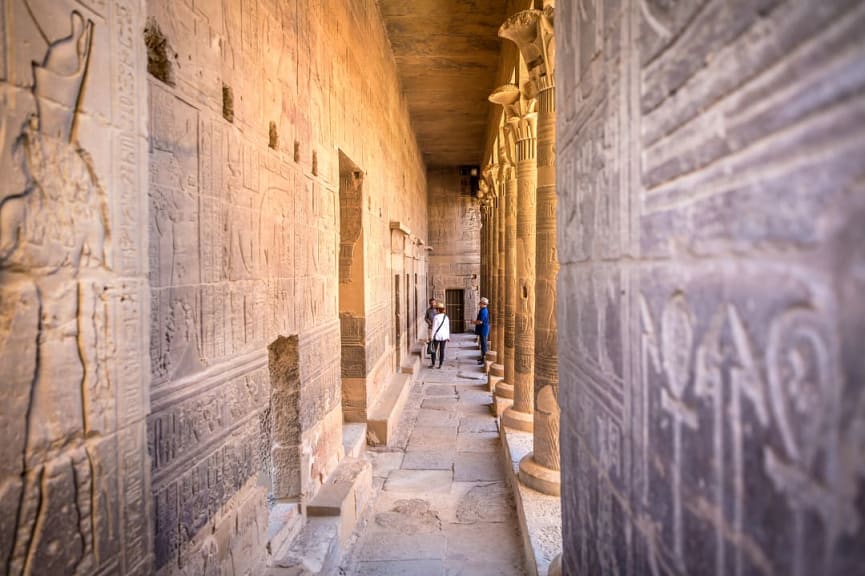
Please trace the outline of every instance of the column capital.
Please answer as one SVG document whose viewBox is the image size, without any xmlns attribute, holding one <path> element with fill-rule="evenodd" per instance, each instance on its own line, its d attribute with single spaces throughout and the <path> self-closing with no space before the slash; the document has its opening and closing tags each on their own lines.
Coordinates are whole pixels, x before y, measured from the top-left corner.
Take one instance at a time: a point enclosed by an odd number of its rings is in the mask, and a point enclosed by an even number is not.
<svg viewBox="0 0 865 576">
<path fill-rule="evenodd" d="M 497 139 L 500 174 L 500 180 L 505 181 L 513 178 L 516 154 L 516 136 L 512 119 L 519 116 L 521 95 L 518 87 L 512 84 L 506 84 L 496 88 L 488 98 L 490 102 L 503 106 L 503 122 L 499 129 L 499 135 Z"/>
<path fill-rule="evenodd" d="M 543 10 L 526 10 L 516 13 L 503 23 L 499 30 L 498 35 L 515 43 L 520 51 L 531 77 L 530 83 L 535 84 L 535 91 L 554 86 L 555 56 L 554 24 L 555 0 L 545 0 Z"/>
</svg>

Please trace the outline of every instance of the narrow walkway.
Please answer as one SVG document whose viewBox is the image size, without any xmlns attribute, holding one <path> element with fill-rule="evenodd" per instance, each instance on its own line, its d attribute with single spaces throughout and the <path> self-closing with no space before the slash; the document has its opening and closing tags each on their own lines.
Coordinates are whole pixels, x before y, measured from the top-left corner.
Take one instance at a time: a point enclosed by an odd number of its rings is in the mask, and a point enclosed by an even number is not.
<svg viewBox="0 0 865 576">
<path fill-rule="evenodd" d="M 353 543 L 340 568 L 340 574 L 356 576 L 493 576 L 524 575 L 523 557 L 513 500 L 504 476 L 496 419 L 490 413 L 491 396 L 486 387 L 486 378 L 477 365 L 480 352 L 475 348 L 473 335 L 454 335 L 447 352 L 443 369 L 431 369 L 427 357 L 419 379 L 415 384 L 391 446 L 383 451 L 370 451 L 376 493 L 366 520 L 356 531 Z"/>
</svg>

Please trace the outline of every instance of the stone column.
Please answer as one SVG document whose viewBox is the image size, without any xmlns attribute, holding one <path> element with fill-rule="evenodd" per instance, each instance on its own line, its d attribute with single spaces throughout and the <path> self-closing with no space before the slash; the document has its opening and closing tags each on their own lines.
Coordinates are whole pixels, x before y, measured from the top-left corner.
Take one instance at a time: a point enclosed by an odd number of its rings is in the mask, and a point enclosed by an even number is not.
<svg viewBox="0 0 865 576">
<path fill-rule="evenodd" d="M 560 495 L 559 425 L 557 344 L 556 289 L 558 271 L 556 213 L 555 107 L 553 18 L 554 2 L 546 0 L 544 10 L 532 10 L 519 13 L 513 18 L 519 20 L 521 31 L 517 42 L 526 62 L 532 57 L 531 78 L 532 92 L 537 92 L 538 105 L 537 206 L 536 222 L 537 240 L 534 390 L 534 409 L 533 451 L 521 461 L 519 475 L 521 481 L 529 487 L 548 494 Z"/>
<path fill-rule="evenodd" d="M 492 225 L 489 194 L 485 185 L 482 181 L 480 187 L 478 196 L 481 219 L 480 250 L 480 293 L 482 294 L 490 289 L 489 261 L 490 253 L 490 229 Z"/>
<path fill-rule="evenodd" d="M 502 423 L 506 426 L 524 431 L 532 431 L 534 406 L 535 302 L 535 269 L 536 247 L 535 233 L 536 219 L 537 153 L 536 125 L 537 121 L 536 101 L 532 92 L 523 88 L 518 104 L 518 113 L 508 120 L 513 125 L 516 139 L 517 207 L 516 252 L 517 294 L 515 302 L 514 404 L 502 414 Z M 520 40 L 523 33 L 523 21 L 515 15 L 503 24 L 499 31 L 500 36 L 515 41 Z"/>
<path fill-rule="evenodd" d="M 515 174 L 515 140 L 511 118 L 517 112 L 515 106 L 521 96 L 517 87 L 509 84 L 499 87 L 490 95 L 489 100 L 494 103 L 503 106 L 503 124 L 500 129 L 498 138 L 500 195 L 504 210 L 504 300 L 503 309 L 504 339 L 503 354 L 504 378 L 495 385 L 495 396 L 504 399 L 514 399 L 515 367 L 515 326 L 516 274 L 516 219 L 517 185 Z"/>
<path fill-rule="evenodd" d="M 496 209 L 497 213 L 496 264 L 496 273 L 498 290 L 497 299 L 497 307 L 494 311 L 495 319 L 494 331 L 497 350 L 504 351 L 504 328 L 506 288 L 505 283 L 505 245 L 506 221 L 505 200 L 503 196 L 503 190 L 500 182 L 496 181 Z M 497 356 L 496 362 L 491 368 L 491 374 L 500 377 L 504 377 L 504 359 Z M 494 174 L 498 173 L 497 169 Z"/>
</svg>

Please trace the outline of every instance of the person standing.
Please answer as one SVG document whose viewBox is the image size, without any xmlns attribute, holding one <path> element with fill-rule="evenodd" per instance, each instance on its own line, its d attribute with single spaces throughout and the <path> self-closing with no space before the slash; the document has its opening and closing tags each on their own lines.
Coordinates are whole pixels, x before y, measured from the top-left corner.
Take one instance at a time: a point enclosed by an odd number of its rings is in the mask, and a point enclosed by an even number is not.
<svg viewBox="0 0 865 576">
<path fill-rule="evenodd" d="M 437 311 L 436 301 L 435 298 L 429 298 L 429 306 L 426 311 L 425 316 L 425 321 L 428 327 L 428 341 L 432 340 L 432 331 L 433 321 Z"/>
<path fill-rule="evenodd" d="M 431 362 L 434 364 L 435 356 L 435 345 L 432 338 L 432 330 L 434 318 L 437 312 L 436 303 L 436 298 L 429 298 L 429 306 L 425 313 L 425 321 L 427 325 L 427 339 L 426 352 L 430 357 Z"/>
<path fill-rule="evenodd" d="M 437 304 L 437 313 L 434 318 L 432 330 L 433 334 L 432 338 L 435 346 L 433 360 L 431 367 L 435 365 L 435 357 L 438 356 L 438 368 L 441 369 L 444 359 L 446 344 L 450 338 L 450 332 L 449 319 L 445 312 L 445 304 Z"/>
<path fill-rule="evenodd" d="M 478 365 L 483 365 L 486 359 L 488 340 L 490 329 L 490 321 L 488 307 L 488 299 L 485 297 L 481 297 L 479 303 L 480 308 L 477 315 L 477 319 L 472 323 L 475 325 L 475 333 L 480 337 L 481 356 L 478 361 Z"/>
</svg>

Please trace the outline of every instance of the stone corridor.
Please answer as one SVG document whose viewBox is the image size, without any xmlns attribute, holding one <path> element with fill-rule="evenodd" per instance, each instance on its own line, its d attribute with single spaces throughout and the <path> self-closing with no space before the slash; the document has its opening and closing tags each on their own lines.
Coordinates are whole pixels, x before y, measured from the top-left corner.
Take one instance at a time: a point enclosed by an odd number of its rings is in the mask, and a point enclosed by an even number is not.
<svg viewBox="0 0 865 576">
<path fill-rule="evenodd" d="M 451 341 L 447 359 L 441 370 L 425 366 L 412 390 L 392 445 L 386 450 L 370 451 L 376 495 L 372 501 L 368 521 L 358 529 L 358 537 L 339 573 L 371 576 L 407 574 L 422 576 L 448 575 L 522 575 L 524 564 L 518 521 L 501 457 L 501 446 L 496 419 L 490 412 L 491 397 L 484 374 L 475 363 L 479 355 L 474 337 L 459 335 Z"/>
<path fill-rule="evenodd" d="M 376 574 L 631 576 L 865 576 L 865 21 L 864 0 L 0 0 L 0 573 L 15 576 L 218 576 Z M 452 338 L 443 370 L 425 368 L 420 359 L 428 300 L 436 299 L 450 319 Z M 472 334 L 488 303 L 490 348 L 479 367 Z"/>
</svg>

